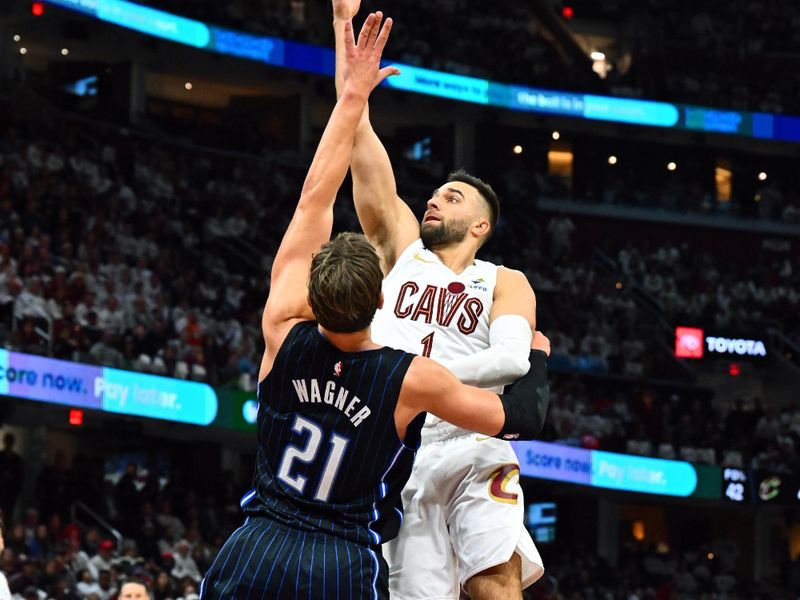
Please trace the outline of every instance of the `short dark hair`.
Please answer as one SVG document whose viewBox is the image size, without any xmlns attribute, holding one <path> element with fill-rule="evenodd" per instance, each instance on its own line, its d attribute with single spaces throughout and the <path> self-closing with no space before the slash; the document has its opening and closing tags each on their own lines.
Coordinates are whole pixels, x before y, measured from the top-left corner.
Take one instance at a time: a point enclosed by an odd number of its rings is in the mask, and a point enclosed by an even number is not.
<svg viewBox="0 0 800 600">
<path fill-rule="evenodd" d="M 143 586 L 148 593 L 150 592 L 150 587 L 145 579 L 137 576 L 131 576 L 122 581 L 119 586 L 120 592 L 124 585 L 128 584 L 132 584 L 139 585 Z"/>
<path fill-rule="evenodd" d="M 365 236 L 353 233 L 343 233 L 327 243 L 313 256 L 308 284 L 308 295 L 309 303 L 319 324 L 334 333 L 354 333 L 370 326 L 378 306 L 383 278 L 379 257 Z"/>
<path fill-rule="evenodd" d="M 481 179 L 470 174 L 464 170 L 460 169 L 449 174 L 447 182 L 459 182 L 467 184 L 477 189 L 480 195 L 490 208 L 490 215 L 489 219 L 491 227 L 490 236 L 494 231 L 495 227 L 500 215 L 500 204 L 499 199 L 496 193 L 490 185 Z"/>
</svg>

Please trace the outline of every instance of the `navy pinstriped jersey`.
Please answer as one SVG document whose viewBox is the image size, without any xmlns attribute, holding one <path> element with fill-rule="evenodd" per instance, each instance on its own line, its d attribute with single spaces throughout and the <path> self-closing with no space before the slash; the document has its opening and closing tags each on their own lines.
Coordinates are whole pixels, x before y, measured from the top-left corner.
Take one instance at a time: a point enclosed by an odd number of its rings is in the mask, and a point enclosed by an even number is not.
<svg viewBox="0 0 800 600">
<path fill-rule="evenodd" d="M 242 498 L 242 508 L 247 515 L 267 517 L 302 531 L 329 533 L 370 547 L 396 537 L 402 518 L 400 493 L 410 475 L 415 452 L 419 445 L 424 413 L 408 427 L 405 443 L 399 440 L 395 427 L 394 414 L 402 383 L 414 355 L 388 348 L 354 353 L 343 353 L 325 339 L 314 322 L 302 322 L 292 328 L 277 355 L 271 373 L 259 384 L 258 449 L 253 489 Z"/>
</svg>

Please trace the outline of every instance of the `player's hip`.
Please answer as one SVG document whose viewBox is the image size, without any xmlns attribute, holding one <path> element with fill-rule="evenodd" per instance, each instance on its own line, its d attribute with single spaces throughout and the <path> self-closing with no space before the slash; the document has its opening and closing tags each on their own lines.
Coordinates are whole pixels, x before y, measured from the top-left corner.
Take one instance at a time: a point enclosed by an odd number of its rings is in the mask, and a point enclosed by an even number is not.
<svg viewBox="0 0 800 600">
<path fill-rule="evenodd" d="M 388 569 L 379 549 L 369 547 L 329 534 L 305 532 L 288 528 L 282 524 L 264 518 L 250 518 L 244 525 L 233 533 L 223 546 L 203 581 L 201 596 L 203 600 L 230 598 L 243 599 L 294 599 L 298 596 L 315 598 L 340 597 L 367 598 L 388 598 Z"/>
</svg>

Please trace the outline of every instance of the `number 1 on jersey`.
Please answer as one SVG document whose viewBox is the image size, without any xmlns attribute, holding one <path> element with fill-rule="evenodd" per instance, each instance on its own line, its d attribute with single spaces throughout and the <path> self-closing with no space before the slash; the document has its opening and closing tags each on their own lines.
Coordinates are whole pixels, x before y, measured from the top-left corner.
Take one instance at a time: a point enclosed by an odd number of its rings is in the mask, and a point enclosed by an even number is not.
<svg viewBox="0 0 800 600">
<path fill-rule="evenodd" d="M 432 349 L 433 341 L 436 332 L 435 331 L 430 334 L 421 340 L 423 347 L 422 356 L 426 357 L 430 357 Z"/>
</svg>

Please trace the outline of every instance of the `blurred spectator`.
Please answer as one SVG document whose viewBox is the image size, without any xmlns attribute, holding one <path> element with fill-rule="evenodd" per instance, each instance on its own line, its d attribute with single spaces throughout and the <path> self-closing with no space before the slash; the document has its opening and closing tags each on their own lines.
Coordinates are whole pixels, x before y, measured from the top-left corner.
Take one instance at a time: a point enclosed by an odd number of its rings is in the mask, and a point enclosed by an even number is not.
<svg viewBox="0 0 800 600">
<path fill-rule="evenodd" d="M 118 589 L 114 581 L 115 577 L 112 577 L 112 570 L 108 569 L 99 570 L 98 581 L 98 585 L 99 591 L 93 592 L 98 596 L 100 600 L 112 600 L 117 593 Z"/>
<path fill-rule="evenodd" d="M 114 347 L 114 332 L 110 329 L 106 329 L 103 334 L 103 338 L 90 347 L 89 353 L 94 363 L 99 365 L 117 368 L 122 368 L 123 364 L 123 356 L 121 352 Z"/>
<path fill-rule="evenodd" d="M 551 243 L 550 251 L 554 257 L 569 257 L 572 249 L 571 237 L 575 227 L 571 219 L 567 215 L 563 214 L 552 218 L 549 222 L 547 228 Z"/>
<path fill-rule="evenodd" d="M 20 559 L 22 567 L 20 571 L 11 576 L 8 581 L 9 587 L 12 594 L 21 594 L 27 598 L 30 588 L 39 589 L 43 580 L 43 575 L 40 571 L 34 559 L 25 557 Z"/>
<path fill-rule="evenodd" d="M 18 496 L 24 482 L 24 464 L 20 456 L 13 451 L 16 439 L 12 433 L 6 433 L 3 437 L 3 449 L 0 453 L 0 517 L 7 522 L 13 522 L 15 505 Z"/>
<path fill-rule="evenodd" d="M 36 481 L 35 494 L 38 501 L 41 514 L 48 516 L 55 515 L 65 517 L 72 502 L 73 497 L 72 474 L 66 455 L 63 450 L 56 450 L 54 456 L 52 465 L 45 466 L 39 474 Z"/>
<path fill-rule="evenodd" d="M 0 600 L 11 600 L 11 596 L 7 578 L 3 571 L 0 569 Z M 5 548 L 4 541 L 4 527 L 2 517 L 0 517 L 0 556 L 2 556 Z"/>
<path fill-rule="evenodd" d="M 114 552 L 114 543 L 110 540 L 102 540 L 99 546 L 98 552 L 95 556 L 91 558 L 90 564 L 98 575 L 99 576 L 103 571 L 110 572 L 113 566 Z"/>
<path fill-rule="evenodd" d="M 190 546 L 187 540 L 180 540 L 176 546 L 176 551 L 173 556 L 175 565 L 171 572 L 172 576 L 179 580 L 186 578 L 193 580 L 197 584 L 203 578 L 194 559 L 190 554 Z"/>
</svg>

